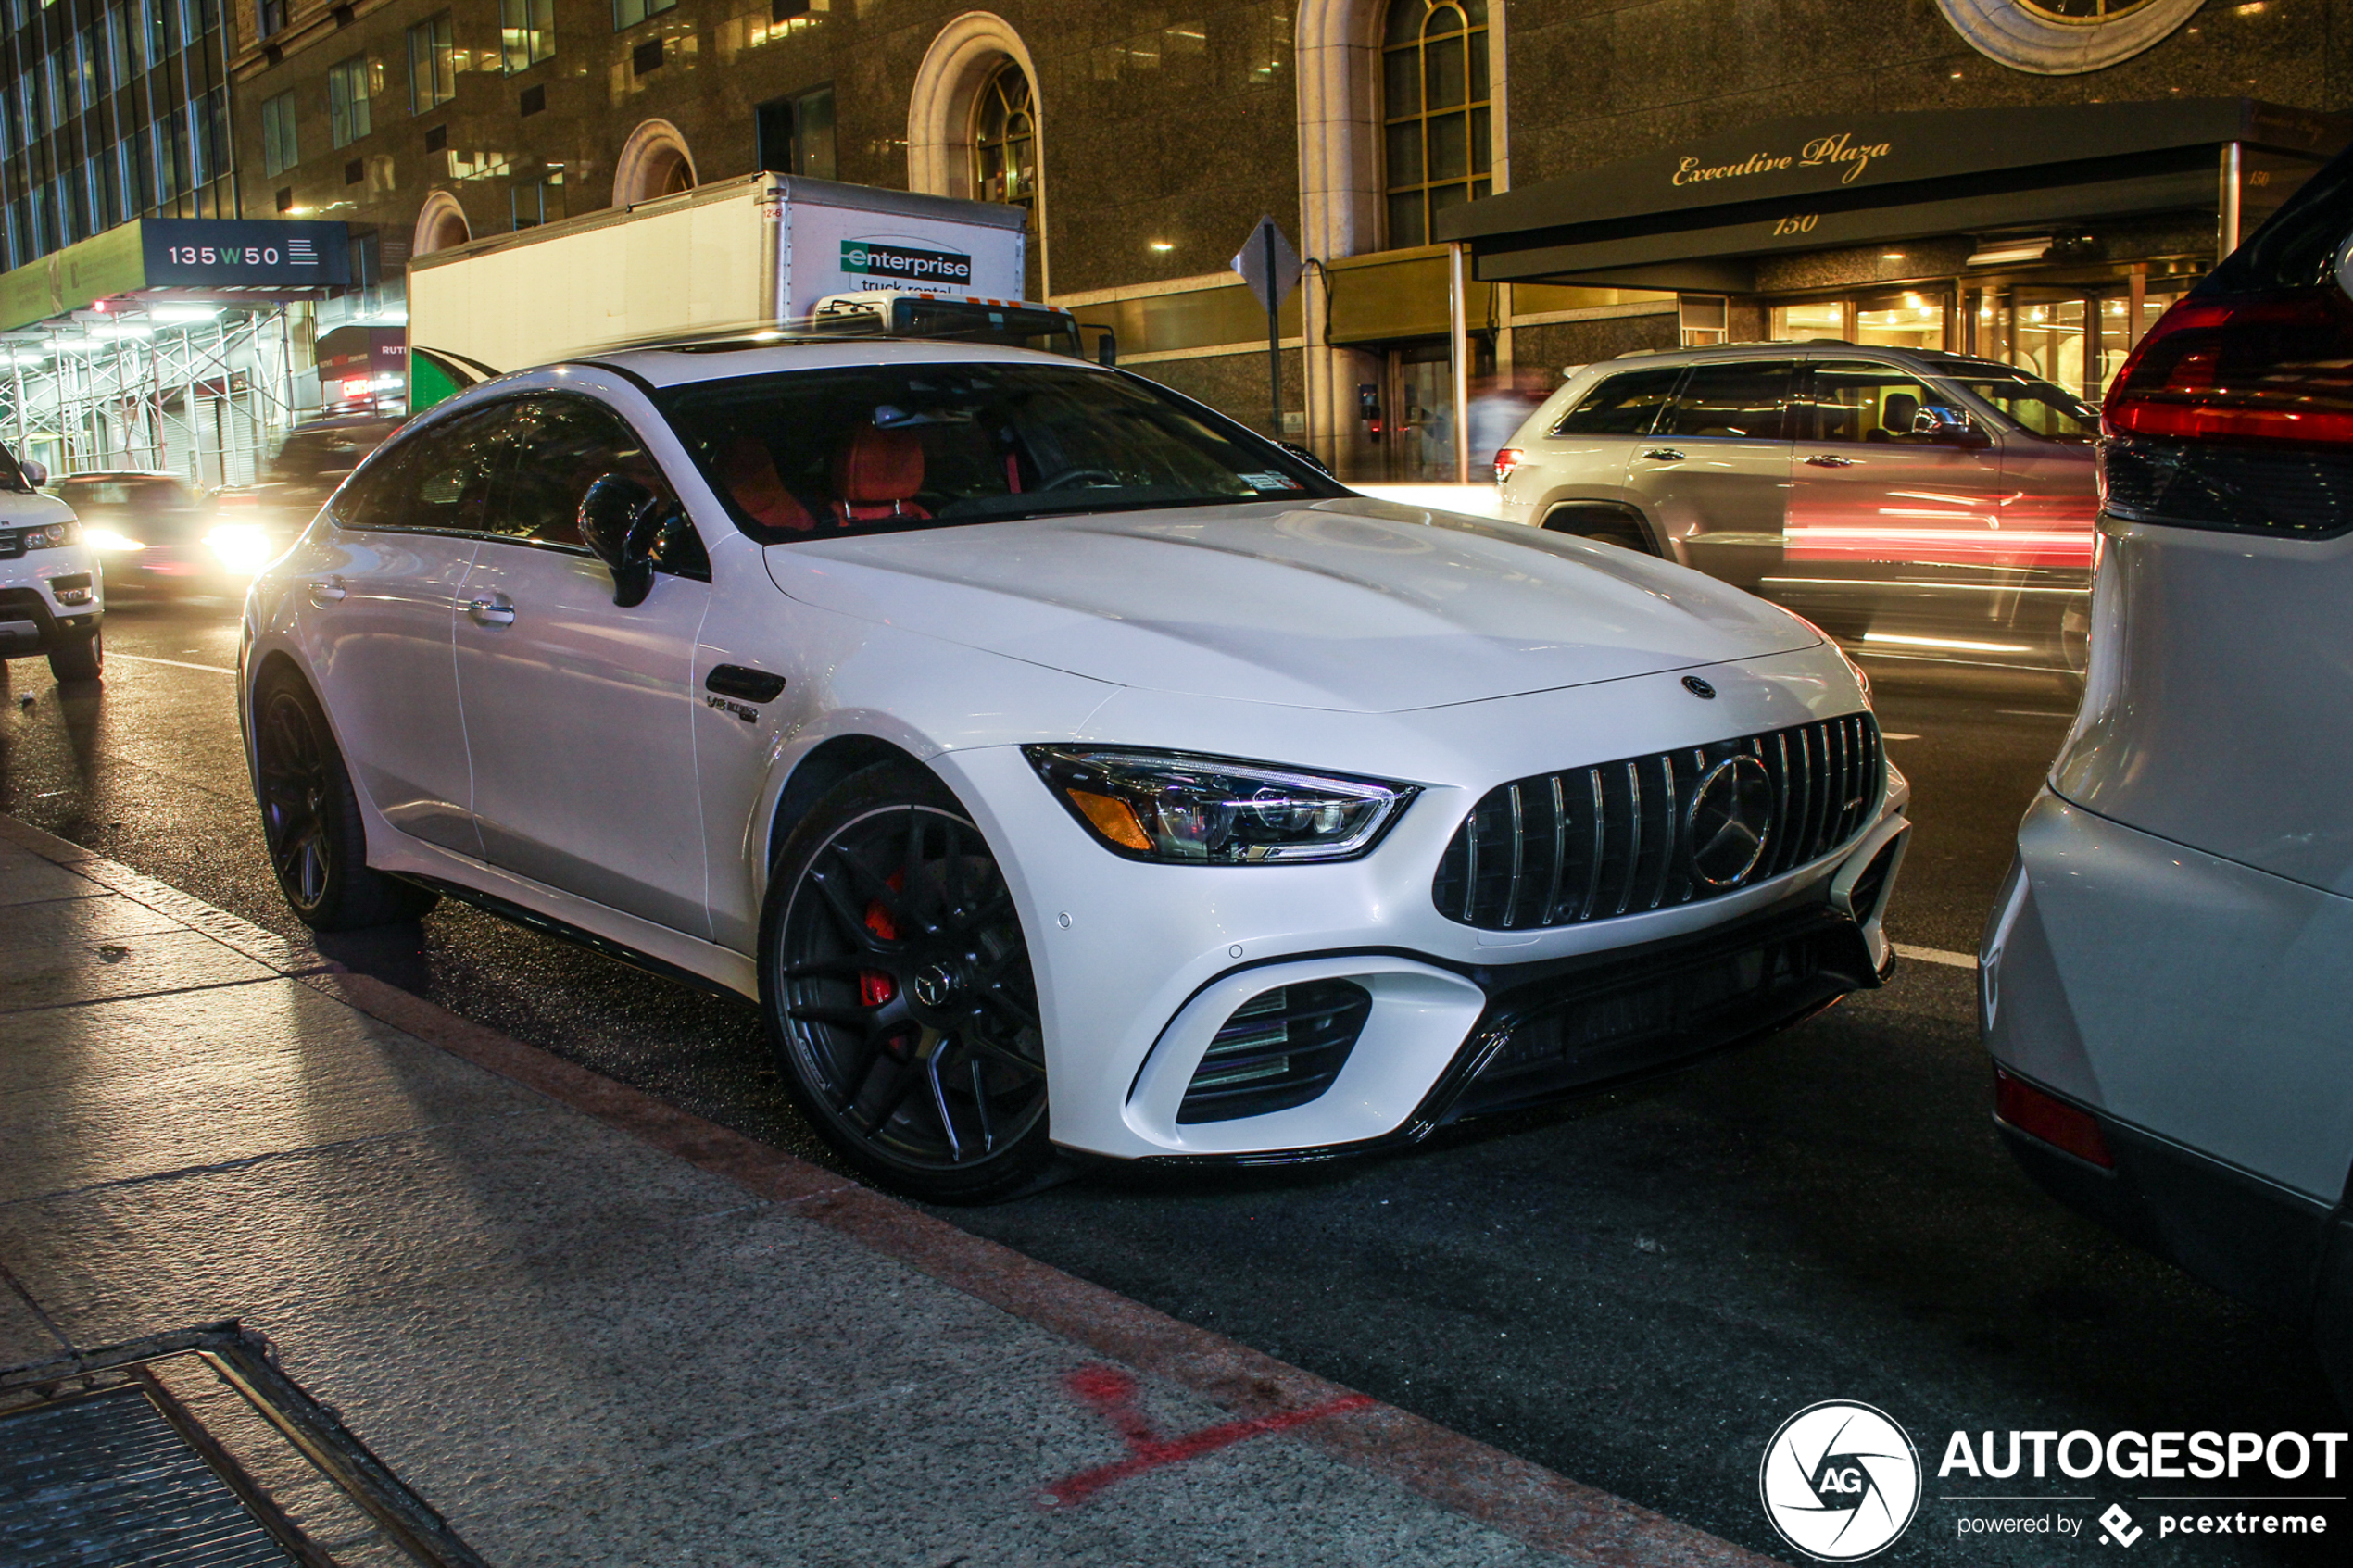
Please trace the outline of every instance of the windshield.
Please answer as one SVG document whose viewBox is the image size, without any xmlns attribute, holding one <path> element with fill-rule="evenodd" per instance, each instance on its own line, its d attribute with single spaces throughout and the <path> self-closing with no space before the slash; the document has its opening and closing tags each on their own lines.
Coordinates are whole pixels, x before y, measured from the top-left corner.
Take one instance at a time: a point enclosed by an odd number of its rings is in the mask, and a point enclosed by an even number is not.
<svg viewBox="0 0 2353 1568">
<path fill-rule="evenodd" d="M 2019 430 L 2051 440 L 2087 443 L 2099 436 L 2099 410 L 2054 383 L 2015 370 L 1982 374 L 1944 374 L 1946 378 L 1992 407 Z"/>
<path fill-rule="evenodd" d="M 1232 422 L 1136 378 L 1081 368 L 1023 363 L 857 366 L 690 383 L 661 394 L 661 409 L 741 529 L 764 542 L 904 531 L 1058 514 L 1276 499 L 1320 499 L 1349 494 L 1338 483 Z"/>
</svg>

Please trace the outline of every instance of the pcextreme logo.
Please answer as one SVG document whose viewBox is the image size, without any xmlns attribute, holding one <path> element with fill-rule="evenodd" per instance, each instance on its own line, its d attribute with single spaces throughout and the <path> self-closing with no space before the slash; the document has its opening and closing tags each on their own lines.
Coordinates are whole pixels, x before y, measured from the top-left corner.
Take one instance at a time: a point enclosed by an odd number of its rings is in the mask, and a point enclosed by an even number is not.
<svg viewBox="0 0 2353 1568">
<path fill-rule="evenodd" d="M 1759 1474 L 1759 1495 L 1768 1520 L 1792 1548 L 1821 1562 L 1850 1562 L 1870 1557 L 1895 1541 L 1911 1523 L 1921 1499 L 1923 1466 L 1904 1428 L 1876 1407 L 1834 1399 L 1807 1407 L 1785 1422 L 1767 1445 Z"/>
</svg>

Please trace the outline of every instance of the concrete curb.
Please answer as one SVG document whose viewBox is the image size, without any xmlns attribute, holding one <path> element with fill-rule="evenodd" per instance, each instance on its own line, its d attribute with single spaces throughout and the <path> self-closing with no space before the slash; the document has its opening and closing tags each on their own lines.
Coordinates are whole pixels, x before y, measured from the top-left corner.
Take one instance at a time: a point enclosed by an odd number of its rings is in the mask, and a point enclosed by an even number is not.
<svg viewBox="0 0 2353 1568">
<path fill-rule="evenodd" d="M 1277 1420 L 1345 1401 L 1344 1411 L 1289 1427 L 1291 1438 L 1539 1549 L 1606 1568 L 1780 1568 L 1773 1561 L 1333 1383 L 966 1232 L 888 1197 L 459 1016 L 371 976 L 350 973 L 306 942 L 285 939 L 129 868 L 3 814 L 0 837 L 186 925 L 361 1012 L 612 1126 L 983 1301 L 1147 1374 L 1190 1390 L 1247 1420 Z"/>
</svg>

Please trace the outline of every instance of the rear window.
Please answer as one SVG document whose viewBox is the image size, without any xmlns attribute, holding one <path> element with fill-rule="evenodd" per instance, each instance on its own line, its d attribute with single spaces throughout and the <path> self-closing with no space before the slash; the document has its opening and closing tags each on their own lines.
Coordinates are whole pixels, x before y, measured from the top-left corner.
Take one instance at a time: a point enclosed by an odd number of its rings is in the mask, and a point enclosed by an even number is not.
<svg viewBox="0 0 2353 1568">
<path fill-rule="evenodd" d="M 59 496 L 76 507 L 111 508 L 127 507 L 153 509 L 167 508 L 182 505 L 186 497 L 178 483 L 168 479 L 107 479 L 69 481 L 57 486 Z"/>
<path fill-rule="evenodd" d="M 740 528 L 766 542 L 914 530 L 1048 515 L 1267 500 L 1313 500 L 1350 494 L 1327 476 L 1221 416 L 1133 377 L 1076 367 L 981 362 L 868 366 L 786 372 L 691 383 L 661 394 L 661 408 Z"/>
<path fill-rule="evenodd" d="M 1633 435 L 1646 434 L 1683 372 L 1680 366 L 1626 371 L 1602 379 L 1552 431 L 1553 435 L 1606 434 Z"/>
<path fill-rule="evenodd" d="M 1778 440 L 1791 439 L 1784 423 L 1795 369 L 1794 360 L 1708 362 L 1694 365 L 1660 418 L 1654 433 L 1681 437 L 1713 437 Z"/>
</svg>

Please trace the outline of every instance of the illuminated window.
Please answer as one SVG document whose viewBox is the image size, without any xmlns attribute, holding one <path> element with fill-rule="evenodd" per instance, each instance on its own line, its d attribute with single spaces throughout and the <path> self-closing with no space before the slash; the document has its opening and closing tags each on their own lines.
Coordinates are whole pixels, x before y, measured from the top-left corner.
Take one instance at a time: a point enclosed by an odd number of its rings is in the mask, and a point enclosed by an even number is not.
<svg viewBox="0 0 2353 1568">
<path fill-rule="evenodd" d="M 1428 243 L 1437 212 L 1489 194 L 1491 147 L 1486 0 L 1391 0 L 1383 42 L 1384 142 L 1389 245 L 1402 248 Z"/>
<path fill-rule="evenodd" d="M 454 35 L 451 16 L 447 12 L 407 29 L 412 112 L 423 113 L 448 102 L 454 97 Z"/>
<path fill-rule="evenodd" d="M 1018 63 L 1008 58 L 981 88 L 976 106 L 974 134 L 973 196 L 976 199 L 1023 207 L 1035 223 L 1038 171 L 1036 115 L 1027 77 Z"/>
<path fill-rule="evenodd" d="M 502 41 L 505 71 L 510 75 L 554 57 L 553 0 L 501 0 Z"/>
</svg>

